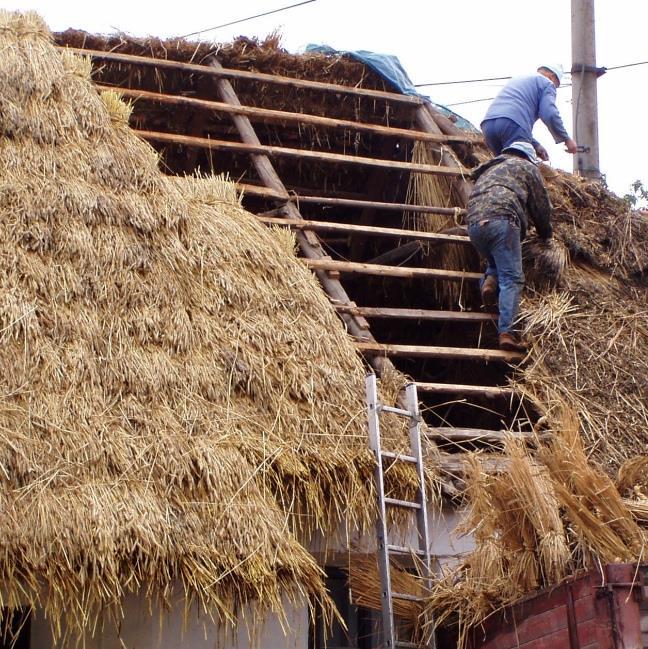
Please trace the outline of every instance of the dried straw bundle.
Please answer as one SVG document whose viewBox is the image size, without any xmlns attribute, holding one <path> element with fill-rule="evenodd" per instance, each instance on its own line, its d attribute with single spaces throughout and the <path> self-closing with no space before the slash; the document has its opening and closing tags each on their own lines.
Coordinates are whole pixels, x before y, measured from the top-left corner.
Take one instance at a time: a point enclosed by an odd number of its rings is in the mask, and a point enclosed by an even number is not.
<svg viewBox="0 0 648 649">
<path fill-rule="evenodd" d="M 461 205 L 461 200 L 454 189 L 454 181 L 448 178 L 432 174 L 410 173 L 406 202 L 415 205 L 447 207 L 457 207 Z M 459 244 L 449 244 L 441 246 L 429 247 L 425 256 L 425 262 L 429 267 L 456 270 L 465 270 L 475 265 L 477 258 L 476 253 L 466 246 Z M 406 212 L 404 216 L 404 226 L 427 232 L 439 232 L 459 225 L 459 216 L 449 216 L 425 213 L 412 213 Z M 439 302 L 453 306 L 461 303 L 467 287 L 455 282 L 441 281 L 434 284 L 435 297 Z M 415 142 L 412 152 L 412 162 L 420 164 L 438 165 L 443 151 L 429 143 Z"/>
<path fill-rule="evenodd" d="M 127 130 L 128 108 L 112 94 L 99 97 L 89 81 L 87 62 L 55 50 L 46 27 L 36 15 L 0 12 L 0 91 L 4 108 L 0 115 L 0 252 L 4 261 L 0 281 L 0 359 L 4 367 L 0 405 L 0 462 L 3 469 L 0 579 L 4 606 L 42 605 L 57 634 L 65 621 L 72 631 L 90 630 L 108 606 L 118 618 L 122 596 L 141 585 L 153 597 L 168 598 L 176 585 L 218 620 L 232 623 L 243 604 L 256 602 L 260 611 L 281 609 L 281 597 L 326 599 L 320 571 L 295 535 L 344 519 L 360 527 L 372 521 L 372 458 L 365 445 L 363 369 L 350 341 L 310 272 L 294 256 L 294 239 L 286 233 L 267 230 L 239 207 L 233 187 L 217 178 L 173 180 L 160 174 L 156 153 Z"/>
<path fill-rule="evenodd" d="M 476 548 L 461 565 L 449 571 L 433 588 L 426 611 L 434 614 L 438 625 L 452 623 L 458 625 L 460 647 L 467 641 L 470 630 L 492 612 L 515 601 L 533 589 L 554 585 L 574 572 L 590 566 L 594 558 L 603 562 L 640 560 L 643 555 L 645 538 L 630 512 L 639 518 L 645 513 L 642 502 L 623 501 L 609 478 L 589 462 L 578 437 L 578 424 L 574 418 L 564 414 L 564 430 L 555 432 L 555 440 L 534 459 L 517 440 L 509 440 L 506 444 L 508 470 L 500 474 L 488 474 L 477 456 L 466 461 L 466 482 L 467 516 L 458 533 L 473 532 Z"/>
<path fill-rule="evenodd" d="M 536 284 L 537 292 L 528 294 L 522 305 L 522 318 L 525 323 L 525 334 L 534 344 L 530 364 L 517 374 L 517 387 L 533 400 L 548 426 L 559 430 L 564 409 L 580 413 L 580 433 L 590 454 L 612 474 L 624 461 L 646 452 L 648 424 L 648 331 L 645 307 L 648 296 L 648 220 L 640 213 L 631 211 L 626 203 L 605 190 L 601 185 L 542 167 L 554 207 L 554 241 L 568 251 L 570 263 L 561 270 L 560 293 L 546 290 L 544 283 Z"/>
<path fill-rule="evenodd" d="M 349 580 L 353 602 L 357 605 L 380 611 L 381 607 L 381 584 L 375 557 L 365 558 L 354 559 L 348 568 Z M 424 592 L 422 582 L 414 575 L 395 566 L 391 569 L 391 585 L 394 592 L 409 594 L 420 598 Z M 422 611 L 422 606 L 420 602 L 397 599 L 393 599 L 394 614 L 412 623 L 416 623 L 418 618 Z"/>
<path fill-rule="evenodd" d="M 624 495 L 633 494 L 631 495 L 643 498 L 648 498 L 648 456 L 641 455 L 630 459 L 623 463 L 619 469 L 616 485 L 619 492 Z"/>
<path fill-rule="evenodd" d="M 568 253 L 564 245 L 559 241 L 554 239 L 547 241 L 542 240 L 536 237 L 529 237 L 522 243 L 522 250 L 525 278 L 527 284 L 538 289 L 543 289 L 559 286 L 568 263 Z"/>
</svg>

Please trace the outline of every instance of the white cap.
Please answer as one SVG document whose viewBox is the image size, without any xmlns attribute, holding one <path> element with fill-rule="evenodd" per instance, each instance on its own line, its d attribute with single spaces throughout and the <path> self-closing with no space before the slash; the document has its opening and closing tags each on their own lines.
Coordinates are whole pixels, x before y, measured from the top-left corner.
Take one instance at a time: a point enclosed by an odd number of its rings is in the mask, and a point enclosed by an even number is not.
<svg viewBox="0 0 648 649">
<path fill-rule="evenodd" d="M 563 66 L 558 63 L 547 63 L 539 66 L 539 68 L 543 68 L 548 70 L 553 73 L 556 77 L 560 86 L 562 77 L 564 73 Z"/>
<path fill-rule="evenodd" d="M 532 144 L 522 141 L 516 141 L 511 144 L 501 151 L 503 154 L 512 149 L 520 152 L 524 154 L 527 159 L 534 164 L 538 165 L 540 161 L 536 154 L 535 150 Z"/>
</svg>

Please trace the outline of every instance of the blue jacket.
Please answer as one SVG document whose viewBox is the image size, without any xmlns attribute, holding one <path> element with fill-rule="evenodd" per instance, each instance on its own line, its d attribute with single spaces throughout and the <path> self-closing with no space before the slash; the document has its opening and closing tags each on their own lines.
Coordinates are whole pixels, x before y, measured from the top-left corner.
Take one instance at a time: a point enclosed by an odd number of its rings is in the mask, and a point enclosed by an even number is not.
<svg viewBox="0 0 648 649">
<path fill-rule="evenodd" d="M 514 78 L 503 88 L 495 98 L 488 109 L 483 121 L 504 117 L 510 119 L 527 132 L 530 140 L 534 123 L 539 119 L 547 126 L 556 143 L 564 142 L 569 138 L 556 105 L 556 88 L 550 80 L 541 74 Z"/>
</svg>

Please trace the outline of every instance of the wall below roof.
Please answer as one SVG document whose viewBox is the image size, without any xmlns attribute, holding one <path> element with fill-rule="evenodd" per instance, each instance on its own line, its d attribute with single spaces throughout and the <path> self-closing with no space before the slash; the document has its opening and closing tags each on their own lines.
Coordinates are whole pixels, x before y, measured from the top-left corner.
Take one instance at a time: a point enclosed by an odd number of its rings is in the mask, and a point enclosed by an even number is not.
<svg viewBox="0 0 648 649">
<path fill-rule="evenodd" d="M 469 534 L 459 536 L 454 531 L 464 518 L 463 512 L 452 507 L 444 507 L 440 510 L 433 504 L 428 504 L 429 535 L 428 541 L 431 553 L 437 559 L 439 567 L 451 566 L 457 563 L 468 553 L 474 549 L 474 537 Z M 368 555 L 376 555 L 376 537 L 373 530 L 363 533 L 356 529 L 350 529 L 342 523 L 335 532 L 326 537 L 319 533 L 315 533 L 309 544 L 309 551 L 318 559 L 317 563 L 345 567 L 353 554 Z M 409 529 L 403 529 L 389 538 L 393 543 L 414 547 L 416 543 L 416 530 L 413 526 Z"/>
<path fill-rule="evenodd" d="M 193 609 L 185 621 L 182 601 L 170 611 L 162 613 L 156 605 L 151 614 L 148 603 L 143 594 L 129 596 L 124 607 L 124 616 L 119 629 L 110 625 L 102 632 L 98 632 L 96 637 L 87 639 L 84 645 L 85 649 L 166 649 L 170 647 L 182 647 L 186 649 L 212 649 L 216 646 L 222 649 L 251 649 L 270 646 L 274 649 L 307 649 L 309 624 L 307 605 L 297 607 L 286 600 L 284 604 L 286 613 L 285 633 L 277 615 L 270 615 L 264 624 L 255 630 L 256 638 L 250 639 L 243 623 L 235 636 L 224 641 L 217 625 L 211 623 L 203 616 L 199 618 Z M 31 647 L 35 649 L 53 649 L 60 646 L 53 643 L 49 624 L 40 611 L 31 622 Z M 248 610 L 247 615 L 248 623 L 255 618 Z"/>
<path fill-rule="evenodd" d="M 151 611 L 146 596 L 142 593 L 127 596 L 124 606 L 124 617 L 119 627 L 107 622 L 104 631 L 85 641 L 85 649 L 161 649 L 174 646 L 190 649 L 250 649 L 269 646 L 273 649 L 307 649 L 309 645 L 309 622 L 307 606 L 296 606 L 288 601 L 284 602 L 287 623 L 284 630 L 277 615 L 270 615 L 264 624 L 253 630 L 254 636 L 250 639 L 244 622 L 254 620 L 254 613 L 248 611 L 240 617 L 241 625 L 234 637 L 224 640 L 218 626 L 196 613 L 195 606 L 185 620 L 183 600 L 179 599 L 171 610 L 163 613 L 157 605 Z M 429 504 L 430 537 L 429 542 L 432 554 L 437 557 L 440 567 L 456 563 L 475 546 L 471 535 L 456 537 L 455 530 L 463 518 L 462 512 L 450 507 L 440 510 Z M 375 555 L 375 536 L 372 531 L 363 534 L 357 531 L 348 531 L 342 523 L 337 530 L 326 539 L 320 534 L 313 536 L 309 549 L 322 565 L 346 567 L 352 555 Z M 31 621 L 31 647 L 39 649 L 53 649 L 58 646 L 53 641 L 49 623 L 39 611 Z M 399 544 L 414 546 L 416 542 L 416 531 L 403 529 L 390 540 Z"/>
</svg>

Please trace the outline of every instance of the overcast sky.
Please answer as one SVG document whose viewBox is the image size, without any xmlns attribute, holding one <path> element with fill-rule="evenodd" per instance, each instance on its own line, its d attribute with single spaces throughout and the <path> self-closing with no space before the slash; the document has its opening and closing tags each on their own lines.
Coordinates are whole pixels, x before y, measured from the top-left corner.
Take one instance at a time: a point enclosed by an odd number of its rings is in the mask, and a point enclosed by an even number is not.
<svg viewBox="0 0 648 649">
<path fill-rule="evenodd" d="M 531 73 L 543 62 L 561 62 L 566 70 L 571 68 L 571 0 L 460 0 L 436 2 L 429 0 L 319 0 L 279 13 L 204 33 L 200 38 L 221 43 L 239 35 L 263 37 L 277 28 L 282 32 L 284 48 L 295 53 L 309 43 L 325 43 L 337 49 L 362 49 L 397 55 L 414 83 L 440 82 Z M 181 2 L 114 0 L 106 2 L 59 0 L 0 0 L 0 6 L 9 9 L 34 9 L 43 15 L 53 32 L 72 27 L 96 33 L 124 32 L 137 36 L 153 35 L 163 37 L 182 35 L 299 2 L 299 0 L 241 0 L 230 2 L 185 0 Z M 609 71 L 598 81 L 600 165 L 611 189 L 621 195 L 628 192 L 632 182 L 639 178 L 648 184 L 644 149 L 648 64 Z M 597 0 L 595 4 L 597 37 L 597 66 L 614 67 L 648 60 L 648 0 Z M 490 102 L 480 100 L 494 97 L 504 81 L 421 88 L 435 101 L 448 106 L 478 126 Z M 553 166 L 572 171 L 572 156 L 563 152 L 563 146 L 554 144 L 545 127 L 538 122 L 534 134 L 548 149 Z M 558 89 L 558 105 L 568 131 L 572 134 L 571 87 Z M 571 81 L 565 76 L 563 86 Z"/>
</svg>

